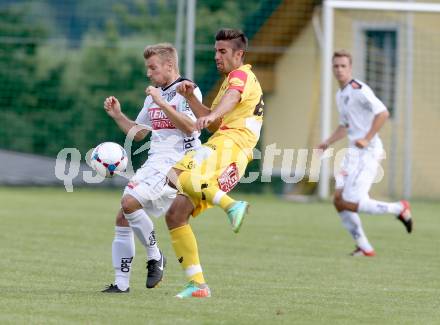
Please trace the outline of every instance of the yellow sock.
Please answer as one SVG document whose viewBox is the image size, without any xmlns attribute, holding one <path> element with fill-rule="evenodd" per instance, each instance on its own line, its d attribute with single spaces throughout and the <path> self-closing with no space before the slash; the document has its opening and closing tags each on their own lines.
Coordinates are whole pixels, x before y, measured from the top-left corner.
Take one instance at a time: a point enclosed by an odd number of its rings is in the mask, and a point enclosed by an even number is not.
<svg viewBox="0 0 440 325">
<path fill-rule="evenodd" d="M 221 198 L 218 205 L 224 210 L 226 211 L 229 206 L 236 201 L 229 196 L 229 195 L 226 194 L 221 197 Z"/>
<path fill-rule="evenodd" d="M 209 188 L 203 189 L 203 192 L 207 201 L 214 205 L 220 206 L 222 209 L 226 211 L 229 206 L 236 201 L 233 199 L 226 193 L 222 191 L 217 187 L 211 186 L 207 187 Z"/>
<path fill-rule="evenodd" d="M 178 260 L 181 264 L 189 281 L 194 281 L 199 284 L 204 284 L 205 281 L 200 263 L 196 239 L 192 230 L 189 224 L 170 230 L 170 232 L 172 243 L 176 256 Z"/>
</svg>

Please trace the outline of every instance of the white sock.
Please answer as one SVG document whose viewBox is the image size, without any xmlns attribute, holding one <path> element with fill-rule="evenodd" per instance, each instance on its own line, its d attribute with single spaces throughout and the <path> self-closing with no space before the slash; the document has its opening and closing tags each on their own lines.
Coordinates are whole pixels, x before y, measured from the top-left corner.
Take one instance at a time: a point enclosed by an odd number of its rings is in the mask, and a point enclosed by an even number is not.
<svg viewBox="0 0 440 325">
<path fill-rule="evenodd" d="M 370 252 L 374 250 L 374 249 L 368 240 L 363 229 L 361 221 L 358 214 L 350 211 L 346 210 L 339 212 L 343 225 L 348 230 L 352 237 L 356 242 L 357 246 L 366 252 Z"/>
<path fill-rule="evenodd" d="M 135 249 L 134 238 L 133 233 L 130 227 L 123 227 L 115 226 L 115 236 L 112 245 L 112 259 L 113 265 L 115 272 L 115 283 L 120 290 L 125 290 L 129 287 L 129 283 L 131 271 L 131 264 L 133 259 L 135 255 Z"/>
<path fill-rule="evenodd" d="M 142 244 L 146 249 L 147 256 L 148 260 L 160 260 L 161 255 L 157 244 L 155 236 L 154 225 L 150 218 L 143 209 L 140 209 L 130 214 L 124 213 L 125 218 L 129 223 L 135 234 Z"/>
<path fill-rule="evenodd" d="M 387 214 L 387 213 L 395 215 L 399 215 L 403 208 L 402 204 L 399 202 L 394 202 L 390 203 L 381 201 L 374 200 L 367 197 L 363 199 L 359 202 L 358 208 L 359 212 L 362 212 L 372 214 Z"/>
</svg>

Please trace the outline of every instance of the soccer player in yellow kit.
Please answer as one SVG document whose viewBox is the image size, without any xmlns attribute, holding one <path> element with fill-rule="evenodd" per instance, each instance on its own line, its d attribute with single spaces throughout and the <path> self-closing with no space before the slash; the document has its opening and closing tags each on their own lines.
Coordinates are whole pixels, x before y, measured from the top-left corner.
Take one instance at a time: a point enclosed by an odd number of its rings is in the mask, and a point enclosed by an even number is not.
<svg viewBox="0 0 440 325">
<path fill-rule="evenodd" d="M 200 263 L 196 239 L 188 222 L 191 215 L 195 217 L 206 209 L 218 205 L 226 212 L 234 232 L 238 232 L 249 205 L 246 201 L 235 201 L 227 194 L 238 182 L 243 175 L 247 165 L 252 158 L 252 151 L 259 139 L 263 118 L 263 108 L 262 91 L 259 83 L 250 66 L 243 63 L 248 39 L 240 30 L 222 29 L 216 33 L 215 52 L 215 59 L 218 71 L 226 76 L 210 109 L 204 105 L 194 96 L 194 83 L 184 81 L 176 90 L 184 96 L 197 118 L 196 127 L 199 130 L 207 128 L 214 133 L 207 142 L 198 150 L 189 151 L 171 170 L 169 174 L 170 183 L 178 189 L 178 195 L 167 212 L 166 219 L 175 253 L 189 281 L 184 290 L 175 296 L 179 298 L 196 297 L 209 297 L 211 293 L 205 281 Z"/>
</svg>

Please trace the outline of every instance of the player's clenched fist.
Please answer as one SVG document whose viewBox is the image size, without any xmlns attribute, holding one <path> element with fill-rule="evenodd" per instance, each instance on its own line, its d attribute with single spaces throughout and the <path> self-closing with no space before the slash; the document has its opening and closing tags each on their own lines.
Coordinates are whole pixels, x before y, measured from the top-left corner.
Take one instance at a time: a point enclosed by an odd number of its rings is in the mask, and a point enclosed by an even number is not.
<svg viewBox="0 0 440 325">
<path fill-rule="evenodd" d="M 161 94 L 158 88 L 153 86 L 148 86 L 145 90 L 145 92 L 147 96 L 151 96 L 154 102 L 159 105 L 163 100 L 161 96 Z"/>
<path fill-rule="evenodd" d="M 121 107 L 119 102 L 116 97 L 112 96 L 108 97 L 107 97 L 104 102 L 104 108 L 108 115 L 114 118 L 121 114 Z"/>
<path fill-rule="evenodd" d="M 177 93 L 178 93 L 184 97 L 187 98 L 194 94 L 193 93 L 195 88 L 195 84 L 189 81 L 182 81 L 176 89 Z"/>
</svg>

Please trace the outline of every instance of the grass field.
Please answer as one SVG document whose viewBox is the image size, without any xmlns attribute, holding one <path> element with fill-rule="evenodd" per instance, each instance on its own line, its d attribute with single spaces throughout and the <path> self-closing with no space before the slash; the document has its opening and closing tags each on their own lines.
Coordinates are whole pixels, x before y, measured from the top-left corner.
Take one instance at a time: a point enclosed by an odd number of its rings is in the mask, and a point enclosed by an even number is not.
<svg viewBox="0 0 440 325">
<path fill-rule="evenodd" d="M 160 219 L 156 221 L 159 243 L 169 260 L 164 281 L 158 289 L 145 290 L 144 250 L 138 242 L 132 277 L 130 295 L 111 295 L 99 293 L 103 286 L 113 281 L 110 250 L 113 234 L 114 215 L 118 207 L 120 192 L 107 190 L 76 190 L 69 194 L 60 189 L 20 188 L 0 188 L 0 216 L 1 224 L 0 247 L 0 324 L 128 323 L 151 324 L 375 324 L 440 324 L 440 236 L 439 203 L 416 202 L 412 205 L 415 216 L 415 231 L 411 236 L 406 234 L 402 225 L 391 217 L 363 216 L 364 226 L 378 254 L 375 258 L 352 258 L 347 255 L 354 247 L 329 203 L 297 204 L 282 201 L 272 196 L 252 196 L 240 195 L 251 202 L 251 213 L 238 236 L 233 234 L 221 210 L 215 208 L 191 222 L 198 241 L 202 264 L 213 295 L 210 299 L 179 300 L 173 297 L 185 283 L 184 276 L 174 256 L 164 221 Z"/>
</svg>

